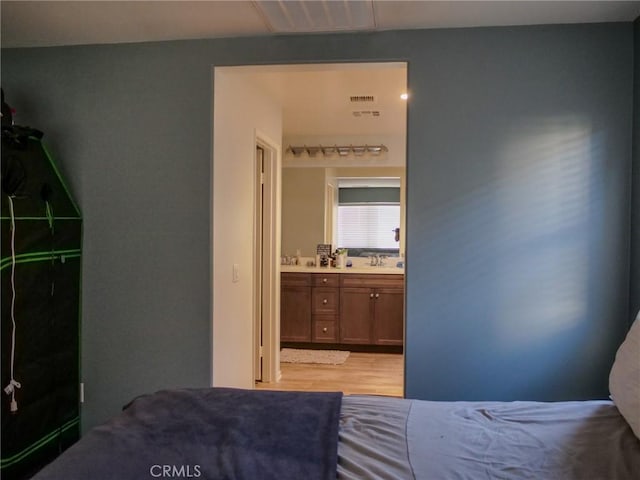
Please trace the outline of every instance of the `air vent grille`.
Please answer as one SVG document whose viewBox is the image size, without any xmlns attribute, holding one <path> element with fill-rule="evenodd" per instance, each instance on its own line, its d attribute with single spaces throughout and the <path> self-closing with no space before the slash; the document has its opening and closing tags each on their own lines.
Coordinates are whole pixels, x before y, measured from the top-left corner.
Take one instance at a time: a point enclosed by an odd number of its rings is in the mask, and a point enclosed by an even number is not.
<svg viewBox="0 0 640 480">
<path fill-rule="evenodd" d="M 380 111 L 376 110 L 362 110 L 358 111 L 354 111 L 352 112 L 353 116 L 358 118 L 365 117 L 379 117 L 380 115 Z"/>
<path fill-rule="evenodd" d="M 372 95 L 353 95 L 351 96 L 350 97 L 350 102 L 353 103 L 375 103 L 375 97 Z"/>
</svg>

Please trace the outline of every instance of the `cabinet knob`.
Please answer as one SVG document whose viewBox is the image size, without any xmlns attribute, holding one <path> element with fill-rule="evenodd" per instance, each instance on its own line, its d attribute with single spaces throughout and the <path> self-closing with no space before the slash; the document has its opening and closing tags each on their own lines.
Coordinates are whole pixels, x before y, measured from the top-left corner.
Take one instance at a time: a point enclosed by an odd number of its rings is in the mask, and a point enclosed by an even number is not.
<svg viewBox="0 0 640 480">
<path fill-rule="evenodd" d="M 322 281 L 323 283 L 327 283 L 328 279 L 327 278 L 323 278 Z"/>
<path fill-rule="evenodd" d="M 372 293 L 370 293 L 370 298 L 374 298 L 374 294 Z"/>
<path fill-rule="evenodd" d="M 329 330 L 327 329 L 329 328 L 325 327 L 322 329 L 323 333 L 325 333 Z"/>
<path fill-rule="evenodd" d="M 375 296 L 375 298 L 379 298 L 379 293 L 376 293 Z"/>
<path fill-rule="evenodd" d="M 323 299 L 322 303 L 325 304 L 329 303 L 328 302 L 328 300 L 327 299 Z"/>
</svg>

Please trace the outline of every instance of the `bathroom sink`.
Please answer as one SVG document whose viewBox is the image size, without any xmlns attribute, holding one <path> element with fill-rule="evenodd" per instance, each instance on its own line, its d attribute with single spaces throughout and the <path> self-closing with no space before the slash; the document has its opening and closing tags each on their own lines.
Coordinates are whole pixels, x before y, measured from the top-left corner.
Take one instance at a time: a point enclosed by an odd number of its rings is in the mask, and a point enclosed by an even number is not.
<svg viewBox="0 0 640 480">
<path fill-rule="evenodd" d="M 375 273 L 376 271 L 380 272 L 384 272 L 386 273 L 392 271 L 399 273 L 403 272 L 404 269 L 401 266 L 400 268 L 396 266 L 397 262 L 393 261 L 386 264 L 382 266 L 376 265 L 370 265 L 369 263 L 355 264 L 352 268 L 360 270 L 365 270 L 368 272 Z"/>
</svg>

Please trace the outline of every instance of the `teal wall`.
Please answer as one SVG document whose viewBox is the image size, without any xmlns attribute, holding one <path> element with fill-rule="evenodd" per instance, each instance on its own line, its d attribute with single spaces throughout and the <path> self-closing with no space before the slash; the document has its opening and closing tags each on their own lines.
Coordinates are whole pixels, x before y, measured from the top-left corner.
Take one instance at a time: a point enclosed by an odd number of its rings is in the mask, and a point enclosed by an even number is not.
<svg viewBox="0 0 640 480">
<path fill-rule="evenodd" d="M 432 38 L 439 48 L 429 49 L 422 62 L 410 66 L 412 78 L 421 78 L 420 92 L 413 92 L 409 125 L 408 210 L 407 395 L 440 400 L 528 399 L 543 400 L 606 398 L 609 371 L 617 347 L 627 327 L 628 305 L 632 91 L 632 24 L 628 25 L 479 30 L 458 35 L 442 31 Z"/>
<path fill-rule="evenodd" d="M 631 243 L 631 271 L 630 294 L 630 322 L 633 321 L 640 311 L 640 17 L 634 21 L 634 93 L 633 142 L 632 192 Z"/>
<path fill-rule="evenodd" d="M 136 394 L 177 385 L 205 386 L 209 384 L 210 209 L 212 66 L 223 65 L 341 61 L 408 61 L 411 99 L 408 110 L 407 300 L 406 390 L 409 397 L 432 399 L 573 399 L 607 396 L 606 377 L 616 348 L 628 326 L 629 276 L 633 24 L 467 29 L 205 40 L 141 44 L 2 50 L 2 84 L 20 122 L 42 128 L 68 179 L 85 217 L 84 238 L 82 365 L 86 385 L 85 428 L 105 420 Z"/>
</svg>

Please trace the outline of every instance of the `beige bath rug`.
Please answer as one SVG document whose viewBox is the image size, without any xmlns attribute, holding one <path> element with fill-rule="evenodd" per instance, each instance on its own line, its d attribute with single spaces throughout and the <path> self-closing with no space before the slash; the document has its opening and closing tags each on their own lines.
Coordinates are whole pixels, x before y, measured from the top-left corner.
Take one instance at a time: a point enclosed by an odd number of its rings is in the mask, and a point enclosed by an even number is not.
<svg viewBox="0 0 640 480">
<path fill-rule="evenodd" d="M 284 363 L 301 363 L 324 364 L 344 364 L 350 353 L 349 351 L 327 350 L 318 350 L 300 349 L 282 348 L 280 355 L 280 361 Z"/>
</svg>

